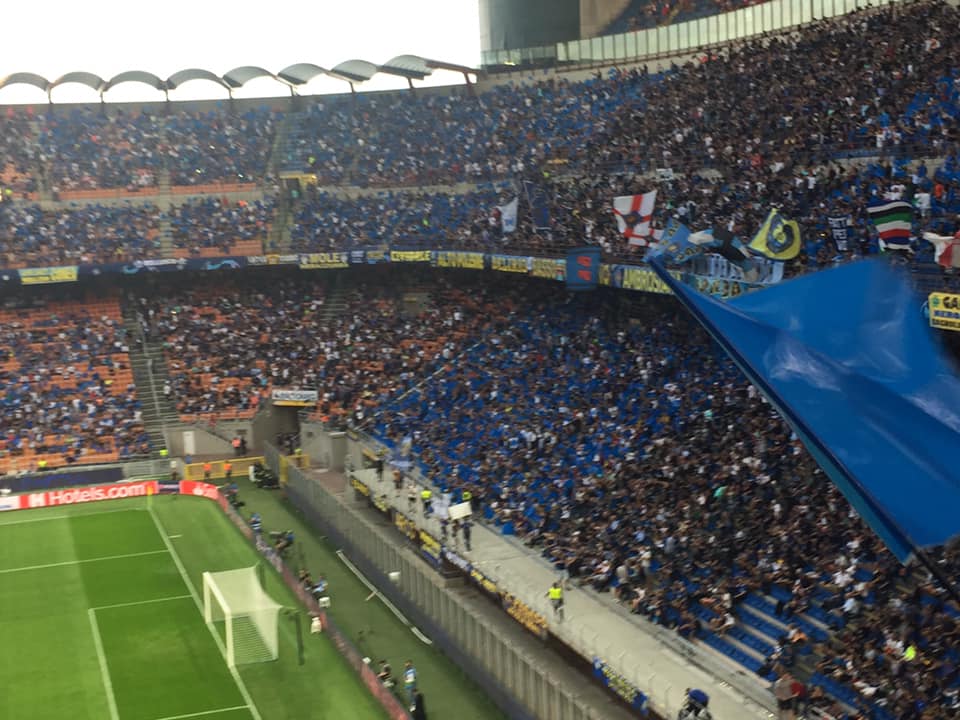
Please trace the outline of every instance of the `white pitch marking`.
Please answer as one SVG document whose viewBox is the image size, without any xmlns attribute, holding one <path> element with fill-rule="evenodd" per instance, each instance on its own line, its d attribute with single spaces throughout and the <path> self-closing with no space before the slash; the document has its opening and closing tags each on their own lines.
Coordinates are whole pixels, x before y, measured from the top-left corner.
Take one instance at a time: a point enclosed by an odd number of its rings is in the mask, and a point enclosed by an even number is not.
<svg viewBox="0 0 960 720">
<path fill-rule="evenodd" d="M 99 606 L 91 609 L 98 611 L 117 608 L 137 606 L 157 603 L 173 601 L 191 598 L 193 596 L 189 595 L 183 595 L 166 597 L 137 601 Z"/>
<path fill-rule="evenodd" d="M 189 576 L 178 554 L 172 544 L 155 510 L 151 506 L 148 510 L 159 534 L 176 566 L 201 616 L 204 616 L 203 606 L 198 593 Z M 236 668 L 227 666 L 254 720 L 263 720 L 250 694 Z M 209 631 L 222 655 L 226 657 L 226 650 L 220 637 L 213 625 L 206 625 Z"/>
<path fill-rule="evenodd" d="M 80 559 L 55 563 L 43 564 L 13 568 L 0 569 L 0 574 L 5 574 L 42 569 L 60 567 L 97 562 L 140 557 L 161 554 L 165 554 L 168 550 L 158 550 L 101 557 L 96 558 Z"/>
<path fill-rule="evenodd" d="M 244 705 L 229 707 L 199 712 L 160 718 L 157 720 L 183 720 L 190 718 L 213 715 L 242 709 L 248 709 L 248 707 Z"/>
<path fill-rule="evenodd" d="M 88 610 L 88 617 L 91 626 L 103 684 L 106 692 L 110 716 L 112 720 L 119 720 L 119 716 L 109 671 L 96 616 L 95 610 L 92 608 Z"/>
</svg>

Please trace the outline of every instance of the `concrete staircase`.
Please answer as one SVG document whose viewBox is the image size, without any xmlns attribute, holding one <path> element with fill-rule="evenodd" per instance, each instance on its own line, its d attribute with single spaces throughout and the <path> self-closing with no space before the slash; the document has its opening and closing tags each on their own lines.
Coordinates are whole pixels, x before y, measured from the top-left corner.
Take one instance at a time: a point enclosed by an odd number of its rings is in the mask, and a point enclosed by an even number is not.
<svg viewBox="0 0 960 720">
<path fill-rule="evenodd" d="M 169 378 L 161 343 L 145 339 L 133 310 L 127 308 L 124 312 L 124 325 L 132 341 L 131 346 L 130 360 L 138 395 L 142 405 L 142 414 L 145 430 L 150 438 L 152 458 L 159 458 L 161 449 L 167 447 L 165 428 L 180 424 L 175 405 L 164 397 L 162 390 L 164 381 Z M 137 338 L 141 341 L 138 347 Z"/>
<path fill-rule="evenodd" d="M 345 313 L 347 308 L 347 291 L 341 286 L 340 275 L 335 275 L 334 285 L 330 290 L 325 300 L 322 312 L 322 321 L 327 322 Z"/>
</svg>

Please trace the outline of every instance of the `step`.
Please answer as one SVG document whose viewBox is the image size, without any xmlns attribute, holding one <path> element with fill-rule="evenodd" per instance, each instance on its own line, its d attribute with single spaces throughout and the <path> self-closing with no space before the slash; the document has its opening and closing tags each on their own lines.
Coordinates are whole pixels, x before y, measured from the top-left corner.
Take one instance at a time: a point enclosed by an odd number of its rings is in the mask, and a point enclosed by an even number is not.
<svg viewBox="0 0 960 720">
<path fill-rule="evenodd" d="M 735 608 L 735 613 L 744 624 L 754 628 L 772 641 L 776 642 L 784 635 L 789 632 L 789 627 L 786 622 L 747 603 L 743 602 Z"/>
<path fill-rule="evenodd" d="M 739 623 L 727 632 L 727 638 L 740 644 L 749 649 L 759 656 L 761 660 L 769 656 L 774 651 L 774 644 L 770 642 L 767 638 L 757 633 L 751 631 L 752 629 Z"/>
<path fill-rule="evenodd" d="M 762 665 L 763 659 L 758 659 L 755 653 L 735 642 L 731 642 L 729 638 L 719 636 L 711 631 L 703 630 L 700 637 L 703 643 L 713 648 L 723 656 L 733 661 L 742 669 L 755 675 L 758 668 Z"/>
<path fill-rule="evenodd" d="M 787 618 L 782 618 L 781 621 L 788 624 L 794 622 L 814 641 L 820 641 L 830 636 L 830 629 L 821 623 L 813 620 L 804 613 Z M 772 618 L 779 619 L 774 613 L 777 600 L 771 596 L 758 593 L 751 593 L 744 602 L 759 610 Z"/>
</svg>

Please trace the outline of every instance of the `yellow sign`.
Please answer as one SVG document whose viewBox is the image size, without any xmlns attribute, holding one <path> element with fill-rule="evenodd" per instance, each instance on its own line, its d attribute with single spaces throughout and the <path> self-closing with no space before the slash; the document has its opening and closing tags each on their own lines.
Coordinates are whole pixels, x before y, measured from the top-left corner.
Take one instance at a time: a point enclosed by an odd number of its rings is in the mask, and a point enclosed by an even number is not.
<svg viewBox="0 0 960 720">
<path fill-rule="evenodd" d="M 330 252 L 326 253 L 320 253 L 300 254 L 298 266 L 302 269 L 314 269 L 345 268 L 349 266 L 348 255 L 346 252 Z"/>
<path fill-rule="evenodd" d="M 625 267 L 623 273 L 622 288 L 627 289 L 659 294 L 672 294 L 667 285 L 658 277 L 654 271 L 647 268 Z"/>
<path fill-rule="evenodd" d="M 487 592 L 496 595 L 498 592 L 498 587 L 492 580 L 476 569 L 470 571 L 470 576 L 473 581 Z"/>
<path fill-rule="evenodd" d="M 496 271 L 520 273 L 529 273 L 528 261 L 528 257 L 501 255 L 491 255 L 491 268 Z"/>
<path fill-rule="evenodd" d="M 424 530 L 420 530 L 420 534 L 421 550 L 431 558 L 435 563 L 439 563 L 441 559 L 441 543 L 431 534 Z"/>
<path fill-rule="evenodd" d="M 438 251 L 436 254 L 436 266 L 443 268 L 461 268 L 482 270 L 484 267 L 484 253 L 470 252 Z"/>
<path fill-rule="evenodd" d="M 76 282 L 78 278 L 78 270 L 77 266 L 60 266 L 58 267 L 32 268 L 18 270 L 19 277 L 23 285 L 44 284 L 71 282 Z"/>
<path fill-rule="evenodd" d="M 358 479 L 352 474 L 350 479 L 352 487 L 358 492 L 366 497 L 370 497 L 370 490 L 363 482 Z"/>
<path fill-rule="evenodd" d="M 546 638 L 548 625 L 547 621 L 543 616 L 515 597 L 505 593 L 503 597 L 504 606 L 507 613 L 528 630 L 538 636 Z"/>
<path fill-rule="evenodd" d="M 600 266 L 598 274 L 598 284 L 604 286 L 610 286 L 612 283 L 612 269 L 611 264 L 603 263 Z"/>
<path fill-rule="evenodd" d="M 566 272 L 566 261 L 563 259 L 557 259 L 535 258 L 530 269 L 531 276 L 535 277 L 561 281 L 565 280 Z"/>
<path fill-rule="evenodd" d="M 419 532 L 414 522 L 396 510 L 394 519 L 395 525 L 405 536 L 414 541 L 418 538 Z"/>
<path fill-rule="evenodd" d="M 391 262 L 431 262 L 431 251 L 427 250 L 419 251 L 390 251 L 390 258 Z"/>
<path fill-rule="evenodd" d="M 934 292 L 929 295 L 928 302 L 929 319 L 931 327 L 947 330 L 960 331 L 960 294 Z"/>
</svg>

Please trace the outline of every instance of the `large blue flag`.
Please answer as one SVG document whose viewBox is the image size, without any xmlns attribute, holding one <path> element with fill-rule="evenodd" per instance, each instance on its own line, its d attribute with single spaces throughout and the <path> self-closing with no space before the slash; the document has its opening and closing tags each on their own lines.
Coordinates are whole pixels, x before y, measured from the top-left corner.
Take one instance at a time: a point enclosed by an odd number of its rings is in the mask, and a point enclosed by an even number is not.
<svg viewBox="0 0 960 720">
<path fill-rule="evenodd" d="M 955 457 L 960 444 L 960 381 L 937 345 L 922 313 L 921 301 L 905 278 L 882 262 L 865 261 L 810 275 L 722 303 L 674 279 L 657 261 L 651 265 L 789 423 L 839 489 L 897 557 L 904 562 L 920 549 L 944 544 L 960 535 L 960 465 Z"/>
</svg>

